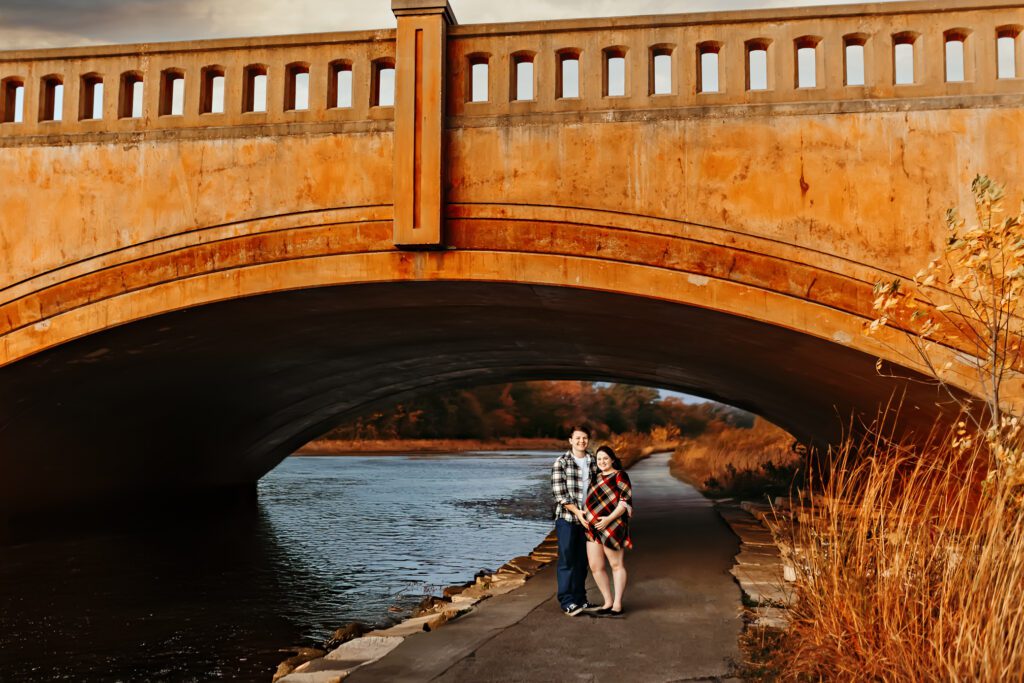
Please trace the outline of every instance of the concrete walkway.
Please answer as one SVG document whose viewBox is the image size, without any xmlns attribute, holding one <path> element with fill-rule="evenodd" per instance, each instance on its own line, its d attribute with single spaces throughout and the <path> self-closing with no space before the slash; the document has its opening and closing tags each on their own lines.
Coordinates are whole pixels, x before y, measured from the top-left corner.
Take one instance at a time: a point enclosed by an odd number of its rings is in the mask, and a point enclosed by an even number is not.
<svg viewBox="0 0 1024 683">
<path fill-rule="evenodd" d="M 567 617 L 560 612 L 556 599 L 554 565 L 549 566 L 518 590 L 483 602 L 473 612 L 435 631 L 411 636 L 381 660 L 359 669 L 344 680 L 354 683 L 424 681 L 460 682 L 619 681 L 654 682 L 716 680 L 728 677 L 730 660 L 738 657 L 737 641 L 740 631 L 741 591 L 728 573 L 740 543 L 705 498 L 669 475 L 666 455 L 656 455 L 635 465 L 629 472 L 634 486 L 635 514 L 632 534 L 636 549 L 627 555 L 629 581 L 624 602 L 625 615 L 619 618 Z M 599 594 L 591 582 L 590 600 L 600 602 Z"/>
</svg>

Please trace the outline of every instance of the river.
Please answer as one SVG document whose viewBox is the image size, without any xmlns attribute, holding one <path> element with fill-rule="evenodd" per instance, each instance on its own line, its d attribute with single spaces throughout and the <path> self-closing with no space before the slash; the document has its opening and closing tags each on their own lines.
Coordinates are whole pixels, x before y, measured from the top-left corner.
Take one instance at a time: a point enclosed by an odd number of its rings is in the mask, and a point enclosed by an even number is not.
<svg viewBox="0 0 1024 683">
<path fill-rule="evenodd" d="M 510 558 L 527 553 L 552 529 L 547 484 L 553 453 L 511 452 L 459 455 L 289 458 L 259 482 L 258 505 L 245 512 L 126 532 L 95 533 L 0 547 L 0 681 L 268 681 L 290 646 L 319 646 L 336 628 L 351 620 L 383 625 L 403 617 L 426 594 L 440 592 L 442 586 L 465 582 L 481 569 L 494 570 Z"/>
</svg>

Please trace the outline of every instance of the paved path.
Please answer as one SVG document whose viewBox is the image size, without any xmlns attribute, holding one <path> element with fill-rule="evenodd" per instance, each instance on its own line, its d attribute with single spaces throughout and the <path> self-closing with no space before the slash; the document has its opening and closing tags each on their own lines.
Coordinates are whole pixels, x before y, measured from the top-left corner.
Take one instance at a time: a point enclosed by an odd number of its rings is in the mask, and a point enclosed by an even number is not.
<svg viewBox="0 0 1024 683">
<path fill-rule="evenodd" d="M 621 618 L 567 617 L 560 612 L 555 596 L 554 565 L 549 566 L 517 591 L 482 602 L 475 611 L 433 632 L 411 636 L 382 660 L 353 672 L 346 683 L 426 681 L 479 683 L 524 681 L 651 682 L 715 680 L 728 677 L 729 661 L 738 656 L 737 639 L 740 632 L 740 590 L 728 572 L 740 543 L 706 500 L 693 489 L 669 476 L 665 454 L 638 463 L 629 471 L 634 487 L 635 516 L 632 534 L 636 549 L 626 556 L 630 575 L 623 607 L 629 612 Z M 599 601 L 599 594 L 591 582 L 590 598 Z"/>
</svg>

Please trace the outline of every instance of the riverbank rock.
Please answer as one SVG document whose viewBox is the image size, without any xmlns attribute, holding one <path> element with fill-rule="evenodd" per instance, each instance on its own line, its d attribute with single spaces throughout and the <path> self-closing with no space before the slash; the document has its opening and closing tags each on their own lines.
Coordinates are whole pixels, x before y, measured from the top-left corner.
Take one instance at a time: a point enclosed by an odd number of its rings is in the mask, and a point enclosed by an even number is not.
<svg viewBox="0 0 1024 683">
<path fill-rule="evenodd" d="M 499 573 L 505 571 L 519 573 L 528 576 L 532 576 L 538 572 L 543 567 L 544 563 L 530 557 L 525 556 L 521 556 L 515 558 L 504 565 L 499 569 Z"/>
<path fill-rule="evenodd" d="M 325 643 L 325 650 L 330 651 L 348 641 L 361 636 L 370 631 L 372 628 L 359 622 L 351 622 L 336 630 L 332 635 Z"/>
<path fill-rule="evenodd" d="M 444 598 L 450 599 L 464 592 L 472 583 L 467 583 L 456 586 L 449 586 L 444 588 L 442 594 Z"/>
<path fill-rule="evenodd" d="M 434 596 L 428 595 L 414 608 L 411 614 L 412 617 L 417 617 L 438 612 L 442 610 L 449 604 L 448 600 Z"/>
<path fill-rule="evenodd" d="M 313 648 L 298 648 L 296 654 L 279 664 L 277 670 L 273 676 L 272 681 L 276 682 L 291 673 L 300 666 L 308 662 L 325 656 L 325 651 Z"/>
</svg>

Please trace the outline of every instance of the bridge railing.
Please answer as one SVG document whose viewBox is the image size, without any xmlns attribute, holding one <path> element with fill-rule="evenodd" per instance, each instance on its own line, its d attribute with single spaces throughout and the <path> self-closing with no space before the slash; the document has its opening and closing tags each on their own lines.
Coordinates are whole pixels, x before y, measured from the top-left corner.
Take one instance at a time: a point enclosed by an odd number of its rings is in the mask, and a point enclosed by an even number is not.
<svg viewBox="0 0 1024 683">
<path fill-rule="evenodd" d="M 394 117 L 389 94 L 394 67 L 395 35 L 394 30 L 262 38 L 25 51 L 0 53 L 0 137 L 30 137 L 98 133 L 121 133 L 278 124 L 388 120 Z"/>
<path fill-rule="evenodd" d="M 684 107 L 700 110 L 717 106 L 1001 95 L 1024 92 L 1024 3 L 965 1 L 957 9 L 924 2 L 846 6 L 554 22 L 541 28 L 535 23 L 451 27 L 449 32 L 448 65 L 449 81 L 448 114 L 456 116 L 512 116 L 548 112 L 635 110 Z"/>
<path fill-rule="evenodd" d="M 451 125 L 471 124 L 471 118 L 594 111 L 637 111 L 685 107 L 696 115 L 713 115 L 720 106 L 893 101 L 908 99 L 1013 95 L 1024 93 L 1024 3 L 1001 0 L 960 0 L 957 7 L 936 9 L 928 2 L 509 24 L 451 26 L 447 38 L 447 114 Z M 395 65 L 395 31 L 386 30 L 282 37 L 0 53 L 0 138 L 34 138 L 77 134 L 206 129 L 275 124 L 388 121 L 394 116 L 390 98 Z"/>
</svg>

